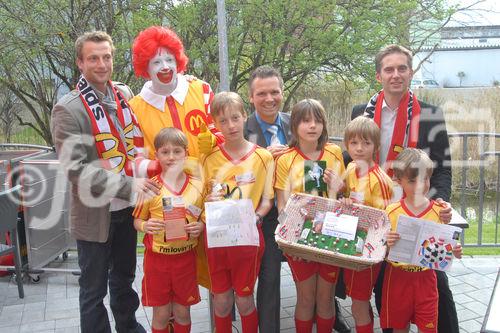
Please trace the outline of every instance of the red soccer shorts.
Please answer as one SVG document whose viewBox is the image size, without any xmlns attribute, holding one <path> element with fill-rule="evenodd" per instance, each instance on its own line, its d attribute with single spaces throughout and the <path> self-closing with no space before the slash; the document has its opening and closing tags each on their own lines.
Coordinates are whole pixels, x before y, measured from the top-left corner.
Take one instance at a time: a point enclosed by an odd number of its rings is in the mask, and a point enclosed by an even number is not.
<svg viewBox="0 0 500 333">
<path fill-rule="evenodd" d="M 228 247 L 208 248 L 206 240 L 205 243 L 208 263 L 208 267 L 212 288 L 212 292 L 216 294 L 226 292 L 232 288 L 238 296 L 242 297 L 252 295 L 257 278 L 259 274 L 260 265 L 265 246 L 262 232 L 260 226 L 258 229 L 260 246 L 240 246 Z"/>
<path fill-rule="evenodd" d="M 335 284 L 337 281 L 339 271 L 339 267 L 316 262 L 301 260 L 293 260 L 291 256 L 286 255 L 288 263 L 290 267 L 294 281 L 297 282 L 301 282 L 306 280 L 312 276 L 318 274 L 326 281 L 330 283 Z"/>
<path fill-rule="evenodd" d="M 144 262 L 143 266 L 144 272 L 144 277 L 142 283 L 142 302 L 144 306 L 161 306 L 173 302 L 185 306 L 189 306 L 198 303 L 200 299 L 199 291 L 196 278 L 196 261 L 194 249 L 180 254 L 166 255 L 153 252 L 147 248 L 144 255 Z"/>
<path fill-rule="evenodd" d="M 360 271 L 356 271 L 344 268 L 344 281 L 346 289 L 346 294 L 352 298 L 358 300 L 365 301 L 369 301 L 371 298 L 372 292 L 378 276 L 382 263 L 379 263 L 368 268 Z"/>
<path fill-rule="evenodd" d="M 380 319 L 382 328 L 405 329 L 411 322 L 415 323 L 420 331 L 428 333 L 433 333 L 437 332 L 438 309 L 438 299 L 437 282 L 435 272 L 430 269 L 418 272 L 412 272 L 406 271 L 389 263 L 388 262 L 384 276 L 382 307 Z"/>
</svg>

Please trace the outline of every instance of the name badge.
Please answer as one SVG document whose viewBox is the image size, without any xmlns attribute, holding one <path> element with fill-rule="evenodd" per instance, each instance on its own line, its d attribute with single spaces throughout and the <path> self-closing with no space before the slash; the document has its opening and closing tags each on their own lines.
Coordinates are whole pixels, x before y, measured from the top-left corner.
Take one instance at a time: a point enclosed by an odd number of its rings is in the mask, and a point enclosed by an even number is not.
<svg viewBox="0 0 500 333">
<path fill-rule="evenodd" d="M 238 186 L 239 186 L 256 182 L 255 181 L 255 178 L 252 172 L 248 172 L 240 175 L 236 175 L 235 178 L 235 180 Z"/>
</svg>

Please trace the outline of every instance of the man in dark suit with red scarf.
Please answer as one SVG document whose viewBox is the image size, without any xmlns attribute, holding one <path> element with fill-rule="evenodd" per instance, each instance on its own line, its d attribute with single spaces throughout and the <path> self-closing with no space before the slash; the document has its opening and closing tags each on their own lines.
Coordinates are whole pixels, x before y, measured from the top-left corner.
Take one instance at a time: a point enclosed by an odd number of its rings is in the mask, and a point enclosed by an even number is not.
<svg viewBox="0 0 500 333">
<path fill-rule="evenodd" d="M 415 147 L 424 150 L 435 164 L 434 172 L 430 181 L 431 188 L 430 195 L 434 198 L 441 198 L 446 201 L 450 200 L 451 184 L 451 165 L 448 136 L 442 111 L 435 106 L 418 101 L 417 98 L 409 88 L 413 74 L 412 65 L 412 55 L 410 51 L 398 45 L 389 45 L 381 50 L 376 56 L 376 78 L 382 85 L 383 89 L 372 97 L 368 104 L 354 106 L 351 119 L 363 115 L 374 119 L 381 129 L 381 144 L 377 162 L 381 165 L 392 175 L 391 163 L 405 147 Z M 446 272 L 436 271 L 439 295 L 438 333 L 459 333 L 457 314 Z M 381 283 L 379 283 L 379 293 L 375 287 L 377 307 L 380 309 Z M 383 281 L 381 272 L 378 281 Z"/>
</svg>

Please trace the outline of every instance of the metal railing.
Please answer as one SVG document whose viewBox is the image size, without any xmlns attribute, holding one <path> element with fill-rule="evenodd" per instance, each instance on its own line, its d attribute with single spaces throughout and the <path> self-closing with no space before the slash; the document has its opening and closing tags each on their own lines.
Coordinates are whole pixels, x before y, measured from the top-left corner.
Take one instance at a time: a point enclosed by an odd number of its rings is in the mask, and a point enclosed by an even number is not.
<svg viewBox="0 0 500 333">
<path fill-rule="evenodd" d="M 497 161 L 497 174 L 495 188 L 496 195 L 495 206 L 495 245 L 500 246 L 498 242 L 498 227 L 499 223 L 498 219 L 500 196 L 499 198 L 500 180 L 500 151 L 487 151 L 482 154 L 483 157 L 490 156 L 494 156 Z M 484 189 L 482 192 L 480 189 L 480 202 L 484 202 Z M 479 225 L 482 225 L 482 220 L 483 216 L 480 214 L 481 222 Z M 484 186 L 484 182 L 480 184 Z M 484 169 L 484 166 L 480 167 Z M 481 211 L 482 209 L 481 205 L 480 207 Z"/>
<path fill-rule="evenodd" d="M 475 176 L 470 176 L 469 171 L 473 168 L 477 167 L 479 171 L 477 182 L 477 191 L 479 198 L 478 202 L 477 225 L 477 240 L 476 244 L 467 243 L 463 246 L 479 246 L 483 247 L 488 246 L 500 246 L 498 239 L 498 224 L 499 202 L 500 198 L 498 194 L 500 183 L 500 152 L 495 149 L 495 141 L 500 138 L 500 133 L 478 132 L 458 132 L 456 133 L 448 133 L 450 138 L 457 138 L 462 140 L 460 158 L 454 158 L 451 165 L 455 168 L 460 168 L 461 185 L 460 186 L 460 211 L 462 216 L 466 217 L 467 214 L 466 209 L 467 206 L 466 199 L 468 188 L 468 181 Z M 485 197 L 487 189 L 487 185 L 485 172 L 489 166 L 494 167 L 495 161 L 491 162 L 491 156 L 497 163 L 495 182 L 495 200 L 494 219 L 495 223 L 494 234 L 494 243 L 483 243 L 483 237 Z M 477 149 L 474 157 L 472 156 L 469 144 L 472 138 L 477 140 Z M 493 169 L 488 169 L 488 171 L 493 171 Z"/>
<path fill-rule="evenodd" d="M 454 200 L 453 205 L 462 216 L 467 219 L 467 204 L 466 199 L 471 188 L 470 183 L 475 184 L 471 187 L 477 191 L 478 201 L 476 218 L 478 223 L 470 225 L 470 228 L 477 228 L 477 241 L 474 243 L 469 242 L 465 243 L 467 232 L 466 228 L 462 235 L 462 243 L 467 247 L 500 247 L 499 239 L 499 206 L 500 198 L 499 194 L 500 190 L 500 150 L 495 150 L 495 141 L 500 138 L 500 133 L 478 132 L 458 132 L 454 133 L 448 133 L 450 139 L 456 139 L 461 140 L 461 144 L 457 145 L 454 141 L 450 145 L 452 149 L 450 152 L 452 159 L 453 176 L 460 175 L 460 181 L 458 186 L 453 186 L 452 192 L 455 198 L 458 190 L 459 208 Z M 490 176 L 489 178 L 494 181 L 495 195 L 494 222 L 495 224 L 493 242 L 484 243 L 483 239 L 485 204 L 485 196 L 487 189 L 487 182 L 486 171 L 496 174 L 494 177 Z M 330 137 L 330 142 L 341 143 L 342 137 Z M 471 149 L 471 143 L 477 144 L 477 149 L 473 151 Z M 474 169 L 478 170 L 477 175 L 469 172 Z M 453 151 L 452 147 L 460 147 L 458 151 Z M 497 166 L 496 170 L 492 170 L 496 162 Z"/>
</svg>

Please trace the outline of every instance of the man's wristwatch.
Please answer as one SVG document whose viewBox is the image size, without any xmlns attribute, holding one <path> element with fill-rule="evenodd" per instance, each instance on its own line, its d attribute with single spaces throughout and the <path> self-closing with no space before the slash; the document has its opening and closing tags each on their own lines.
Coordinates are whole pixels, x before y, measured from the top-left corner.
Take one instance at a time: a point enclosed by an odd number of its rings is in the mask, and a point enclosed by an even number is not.
<svg viewBox="0 0 500 333">
<path fill-rule="evenodd" d="M 257 225 L 261 225 L 263 223 L 263 219 L 262 215 L 261 215 L 257 213 L 255 214 L 256 216 L 256 223 Z"/>
</svg>

